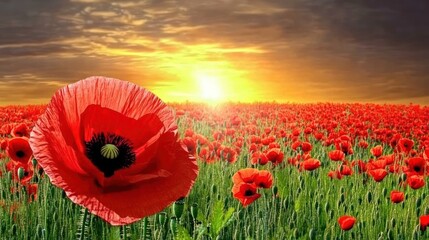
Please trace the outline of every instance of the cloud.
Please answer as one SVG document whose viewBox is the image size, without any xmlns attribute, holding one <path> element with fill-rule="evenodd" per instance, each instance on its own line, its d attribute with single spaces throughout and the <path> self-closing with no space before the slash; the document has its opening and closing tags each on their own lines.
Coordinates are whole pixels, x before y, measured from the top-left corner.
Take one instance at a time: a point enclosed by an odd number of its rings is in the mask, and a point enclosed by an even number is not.
<svg viewBox="0 0 429 240">
<path fill-rule="evenodd" d="M 246 83 L 258 100 L 331 101 L 406 101 L 413 98 L 423 102 L 429 96 L 428 73 L 429 57 L 428 2 L 423 0 L 407 1 L 394 0 L 390 1 L 290 0 L 269 0 L 263 1 L 227 0 L 205 1 L 197 0 L 179 1 L 175 0 L 159 1 L 49 0 L 38 2 L 27 0 L 3 2 L 0 11 L 0 68 L 0 105 L 19 95 L 21 102 L 46 99 L 57 87 L 91 75 L 105 75 L 129 80 L 146 86 L 167 96 L 189 96 L 185 89 L 176 89 L 180 85 L 191 84 L 190 80 L 183 80 L 197 69 L 205 68 L 236 77 L 238 82 Z M 47 89 L 35 92 L 36 87 Z"/>
</svg>

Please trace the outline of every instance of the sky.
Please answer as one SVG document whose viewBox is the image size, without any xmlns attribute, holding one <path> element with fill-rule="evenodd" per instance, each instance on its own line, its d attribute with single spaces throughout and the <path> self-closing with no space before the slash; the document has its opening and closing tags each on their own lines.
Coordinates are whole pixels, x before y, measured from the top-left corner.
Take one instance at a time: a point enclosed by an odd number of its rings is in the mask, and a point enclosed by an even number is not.
<svg viewBox="0 0 429 240">
<path fill-rule="evenodd" d="M 19 104 L 40 104 L 47 103 L 55 91 L 64 86 L 90 76 L 106 76 L 133 82 L 150 90 L 166 102 L 187 101 L 222 101 L 333 102 L 417 103 L 429 106 L 429 0 L 401 0 L 211 0 L 165 0 L 125 1 L 89 0 L 0 0 L 0 105 Z"/>
</svg>

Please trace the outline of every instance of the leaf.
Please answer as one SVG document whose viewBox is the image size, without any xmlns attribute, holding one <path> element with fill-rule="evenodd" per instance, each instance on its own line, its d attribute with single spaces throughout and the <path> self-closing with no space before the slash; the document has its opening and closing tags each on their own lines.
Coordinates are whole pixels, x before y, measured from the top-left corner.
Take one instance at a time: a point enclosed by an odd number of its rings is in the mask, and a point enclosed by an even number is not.
<svg viewBox="0 0 429 240">
<path fill-rule="evenodd" d="M 182 226 L 180 225 L 178 225 L 178 230 L 176 235 L 176 239 L 185 240 L 192 240 L 192 238 L 188 231 Z"/>
<path fill-rule="evenodd" d="M 229 221 L 232 217 L 235 210 L 235 209 L 231 207 L 227 209 L 225 213 L 223 204 L 224 205 L 222 201 L 217 201 L 214 205 L 210 220 L 211 220 L 210 224 L 210 234 L 212 238 L 213 239 L 217 239 L 215 238 L 219 236 L 220 231 L 230 223 L 230 221 Z"/>
</svg>

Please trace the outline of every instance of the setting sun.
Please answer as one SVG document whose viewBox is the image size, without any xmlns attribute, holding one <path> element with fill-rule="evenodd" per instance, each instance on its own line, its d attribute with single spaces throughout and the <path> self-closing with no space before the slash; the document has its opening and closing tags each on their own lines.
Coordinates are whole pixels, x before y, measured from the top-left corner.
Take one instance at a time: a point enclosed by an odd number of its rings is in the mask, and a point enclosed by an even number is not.
<svg viewBox="0 0 429 240">
<path fill-rule="evenodd" d="M 200 94 L 201 99 L 211 101 L 217 101 L 221 100 L 224 96 L 223 91 L 221 84 L 221 82 L 218 77 L 209 75 L 210 74 L 204 73 L 196 73 L 195 76 L 196 81 L 197 81 L 199 86 Z"/>
</svg>

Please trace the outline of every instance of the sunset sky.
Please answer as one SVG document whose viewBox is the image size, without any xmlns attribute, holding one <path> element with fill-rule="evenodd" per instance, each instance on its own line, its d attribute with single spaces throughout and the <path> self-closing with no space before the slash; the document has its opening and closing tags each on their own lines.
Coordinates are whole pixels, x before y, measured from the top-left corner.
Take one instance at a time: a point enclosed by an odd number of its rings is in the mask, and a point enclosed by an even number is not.
<svg viewBox="0 0 429 240">
<path fill-rule="evenodd" d="M 102 75 L 130 81 L 149 89 L 166 101 L 194 101 L 217 100 L 250 102 L 255 101 L 304 102 L 338 102 L 417 103 L 429 105 L 429 0 L 397 0 L 357 1 L 335 0 L 174 0 L 132 1 L 82 0 L 1 0 L 0 5 L 0 105 L 39 103 L 47 103 L 54 92 L 60 87 L 92 75 Z"/>
</svg>

